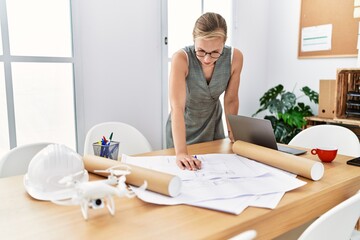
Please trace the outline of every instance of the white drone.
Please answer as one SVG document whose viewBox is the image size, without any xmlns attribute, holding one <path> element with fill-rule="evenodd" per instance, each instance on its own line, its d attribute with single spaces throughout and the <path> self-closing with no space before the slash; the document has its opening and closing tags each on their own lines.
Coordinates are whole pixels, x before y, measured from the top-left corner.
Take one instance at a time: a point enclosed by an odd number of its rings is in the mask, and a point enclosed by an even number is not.
<svg viewBox="0 0 360 240">
<path fill-rule="evenodd" d="M 130 167 L 123 165 L 116 165 L 116 166 L 103 170 L 96 170 L 93 172 L 105 172 L 110 174 L 106 180 L 101 180 L 85 182 L 80 182 L 76 180 L 76 176 L 83 174 L 83 171 L 62 178 L 59 182 L 61 184 L 65 184 L 70 187 L 74 187 L 74 194 L 71 199 L 59 200 L 53 200 L 54 203 L 61 205 L 80 205 L 83 217 L 86 221 L 88 218 L 88 208 L 97 209 L 104 208 L 105 202 L 111 216 L 115 214 L 115 206 L 113 198 L 114 195 L 121 197 L 125 196 L 129 198 L 136 197 L 135 193 L 128 189 L 125 183 L 126 179 L 126 175 L 130 174 Z M 145 190 L 147 186 L 146 180 L 140 189 Z"/>
</svg>

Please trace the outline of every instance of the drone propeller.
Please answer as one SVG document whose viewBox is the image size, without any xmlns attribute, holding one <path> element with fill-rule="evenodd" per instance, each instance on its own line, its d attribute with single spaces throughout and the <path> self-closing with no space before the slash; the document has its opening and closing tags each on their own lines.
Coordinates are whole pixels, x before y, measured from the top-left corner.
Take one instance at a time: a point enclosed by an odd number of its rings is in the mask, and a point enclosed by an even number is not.
<svg viewBox="0 0 360 240">
<path fill-rule="evenodd" d="M 110 172 L 112 170 L 117 171 L 122 171 L 120 170 L 125 171 L 126 171 L 130 173 L 131 169 L 131 167 L 127 165 L 121 164 L 117 164 L 119 165 L 116 165 L 112 167 L 109 168 Z"/>
<path fill-rule="evenodd" d="M 131 173 L 130 170 L 132 169 L 129 166 L 120 164 L 121 165 L 116 165 L 112 167 L 108 168 L 104 170 L 94 170 L 94 172 L 98 172 L 109 173 L 112 175 L 119 176 L 127 175 Z M 117 169 L 118 168 L 120 169 Z"/>
<path fill-rule="evenodd" d="M 127 170 L 109 170 L 111 171 L 107 170 L 94 170 L 94 172 L 105 173 L 109 173 L 116 176 L 121 176 L 130 174 L 131 172 Z"/>
<path fill-rule="evenodd" d="M 147 181 L 145 180 L 143 184 L 143 186 L 142 184 L 139 188 L 140 191 L 145 191 L 148 185 Z"/>
<path fill-rule="evenodd" d="M 127 188 L 127 186 L 125 182 L 126 182 L 126 178 L 124 175 L 118 178 L 118 180 L 117 185 L 118 183 L 118 188 L 121 190 L 126 190 Z"/>
<path fill-rule="evenodd" d="M 74 182 L 75 178 L 79 176 L 84 174 L 86 170 L 82 170 L 80 171 L 75 173 L 64 177 L 59 180 L 58 183 L 61 184 L 72 184 Z"/>
</svg>

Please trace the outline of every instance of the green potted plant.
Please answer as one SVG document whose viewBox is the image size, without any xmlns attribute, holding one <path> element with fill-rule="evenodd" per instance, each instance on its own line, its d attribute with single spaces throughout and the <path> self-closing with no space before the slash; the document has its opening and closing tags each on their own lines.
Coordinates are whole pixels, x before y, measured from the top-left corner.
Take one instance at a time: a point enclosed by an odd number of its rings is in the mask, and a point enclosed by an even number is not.
<svg viewBox="0 0 360 240">
<path fill-rule="evenodd" d="M 301 131 L 306 124 L 304 117 L 313 116 L 310 106 L 302 102 L 298 102 L 298 99 L 304 96 L 308 97 L 310 101 L 312 101 L 318 105 L 318 93 L 312 90 L 306 86 L 301 89 L 304 95 L 297 97 L 293 92 L 285 91 L 283 85 L 280 84 L 266 91 L 260 99 L 260 108 L 252 115 L 254 116 L 263 111 L 268 110 L 271 115 L 266 115 L 264 118 L 271 121 L 275 136 L 277 142 L 287 144 L 295 135 Z"/>
</svg>

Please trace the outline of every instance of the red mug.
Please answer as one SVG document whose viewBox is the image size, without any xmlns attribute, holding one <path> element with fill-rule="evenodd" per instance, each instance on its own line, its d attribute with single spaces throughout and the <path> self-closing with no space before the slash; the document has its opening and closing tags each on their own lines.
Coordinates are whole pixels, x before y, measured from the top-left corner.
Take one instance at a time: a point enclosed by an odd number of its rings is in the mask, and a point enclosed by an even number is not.
<svg viewBox="0 0 360 240">
<path fill-rule="evenodd" d="M 318 155 L 318 157 L 321 161 L 326 162 L 330 162 L 334 160 L 337 154 L 338 149 L 333 147 L 323 147 L 319 148 L 315 148 L 311 150 L 311 154 L 316 155 Z"/>
</svg>

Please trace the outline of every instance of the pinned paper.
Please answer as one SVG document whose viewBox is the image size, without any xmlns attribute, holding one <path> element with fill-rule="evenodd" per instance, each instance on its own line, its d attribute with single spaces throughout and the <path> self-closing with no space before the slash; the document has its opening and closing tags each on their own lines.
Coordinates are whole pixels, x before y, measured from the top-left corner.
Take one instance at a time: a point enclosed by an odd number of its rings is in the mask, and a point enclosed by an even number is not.
<svg viewBox="0 0 360 240">
<path fill-rule="evenodd" d="M 324 25 L 320 25 L 302 28 L 301 37 L 301 51 L 303 52 L 318 51 L 331 50 L 332 42 L 332 24 L 326 24 Z"/>
</svg>

